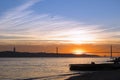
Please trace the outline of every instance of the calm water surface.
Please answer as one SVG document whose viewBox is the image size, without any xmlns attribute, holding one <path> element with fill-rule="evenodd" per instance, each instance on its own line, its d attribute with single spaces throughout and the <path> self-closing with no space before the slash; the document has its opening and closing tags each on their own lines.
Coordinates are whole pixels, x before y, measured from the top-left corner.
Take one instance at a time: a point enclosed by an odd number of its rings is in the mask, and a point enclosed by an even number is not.
<svg viewBox="0 0 120 80">
<path fill-rule="evenodd" d="M 66 75 L 68 74 L 72 74 L 77 72 L 70 71 L 69 68 L 69 64 L 84 63 L 90 63 L 91 61 L 95 61 L 96 63 L 100 63 L 104 61 L 110 59 L 108 58 L 0 58 L 0 80 L 21 80 L 25 79 L 34 80 L 63 80 L 68 77 L 72 75 Z"/>
</svg>

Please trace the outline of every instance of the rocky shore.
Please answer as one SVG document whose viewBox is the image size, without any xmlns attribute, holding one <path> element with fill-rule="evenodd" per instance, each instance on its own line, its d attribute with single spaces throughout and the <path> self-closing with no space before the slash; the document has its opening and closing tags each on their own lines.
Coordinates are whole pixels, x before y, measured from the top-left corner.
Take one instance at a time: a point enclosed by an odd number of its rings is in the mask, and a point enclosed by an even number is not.
<svg viewBox="0 0 120 80">
<path fill-rule="evenodd" d="M 70 77 L 67 79 L 65 80 L 120 80 L 120 70 L 114 70 L 112 71 L 100 71 L 91 73 L 87 73 L 83 75 L 79 75 Z"/>
</svg>

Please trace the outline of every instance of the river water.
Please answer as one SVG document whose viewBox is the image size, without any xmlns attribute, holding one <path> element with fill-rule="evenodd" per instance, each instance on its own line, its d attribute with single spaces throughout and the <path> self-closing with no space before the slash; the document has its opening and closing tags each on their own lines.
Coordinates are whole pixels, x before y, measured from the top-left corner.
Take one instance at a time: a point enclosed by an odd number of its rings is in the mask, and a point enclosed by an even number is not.
<svg viewBox="0 0 120 80">
<path fill-rule="evenodd" d="M 97 63 L 102 63 L 102 62 L 107 60 L 110 58 L 0 58 L 0 80 L 26 80 L 24 79 L 29 80 L 63 80 L 71 76 L 77 72 L 71 71 L 69 69 L 69 64 L 84 63 L 91 63 L 91 61 L 95 61 Z"/>
</svg>

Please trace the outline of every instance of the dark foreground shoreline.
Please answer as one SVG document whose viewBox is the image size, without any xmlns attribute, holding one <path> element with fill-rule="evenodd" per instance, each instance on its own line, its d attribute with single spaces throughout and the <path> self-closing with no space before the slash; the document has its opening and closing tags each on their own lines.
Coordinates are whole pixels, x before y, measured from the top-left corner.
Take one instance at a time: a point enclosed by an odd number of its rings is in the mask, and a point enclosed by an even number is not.
<svg viewBox="0 0 120 80">
<path fill-rule="evenodd" d="M 65 80 L 120 80 L 120 70 L 114 70 L 112 71 L 100 71 L 91 73 L 87 73 L 83 75 L 78 75 L 70 77 L 67 79 Z"/>
</svg>

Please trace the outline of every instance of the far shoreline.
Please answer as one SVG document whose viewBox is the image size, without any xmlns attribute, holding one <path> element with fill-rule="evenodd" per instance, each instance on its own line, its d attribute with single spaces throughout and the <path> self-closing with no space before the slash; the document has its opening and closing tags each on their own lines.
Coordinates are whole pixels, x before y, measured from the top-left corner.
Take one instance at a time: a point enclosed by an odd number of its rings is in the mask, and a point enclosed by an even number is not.
<svg viewBox="0 0 120 80">
<path fill-rule="evenodd" d="M 23 52 L 9 51 L 2 51 L 4 52 L 0 52 L 0 58 L 3 57 L 9 57 L 7 58 L 16 57 L 17 58 L 22 57 L 26 57 L 24 58 L 28 57 L 32 58 L 33 57 L 62 57 L 65 58 L 63 57 L 67 58 L 68 57 L 73 58 L 71 57 L 75 58 L 76 56 L 76 58 L 83 57 L 93 57 L 91 58 L 95 57 L 93 58 L 100 57 L 102 56 L 95 55 L 91 55 L 85 54 L 77 55 L 70 53 L 65 53 L 67 54 L 63 53 L 53 53 L 39 52 L 35 53 L 31 52 Z"/>
</svg>

